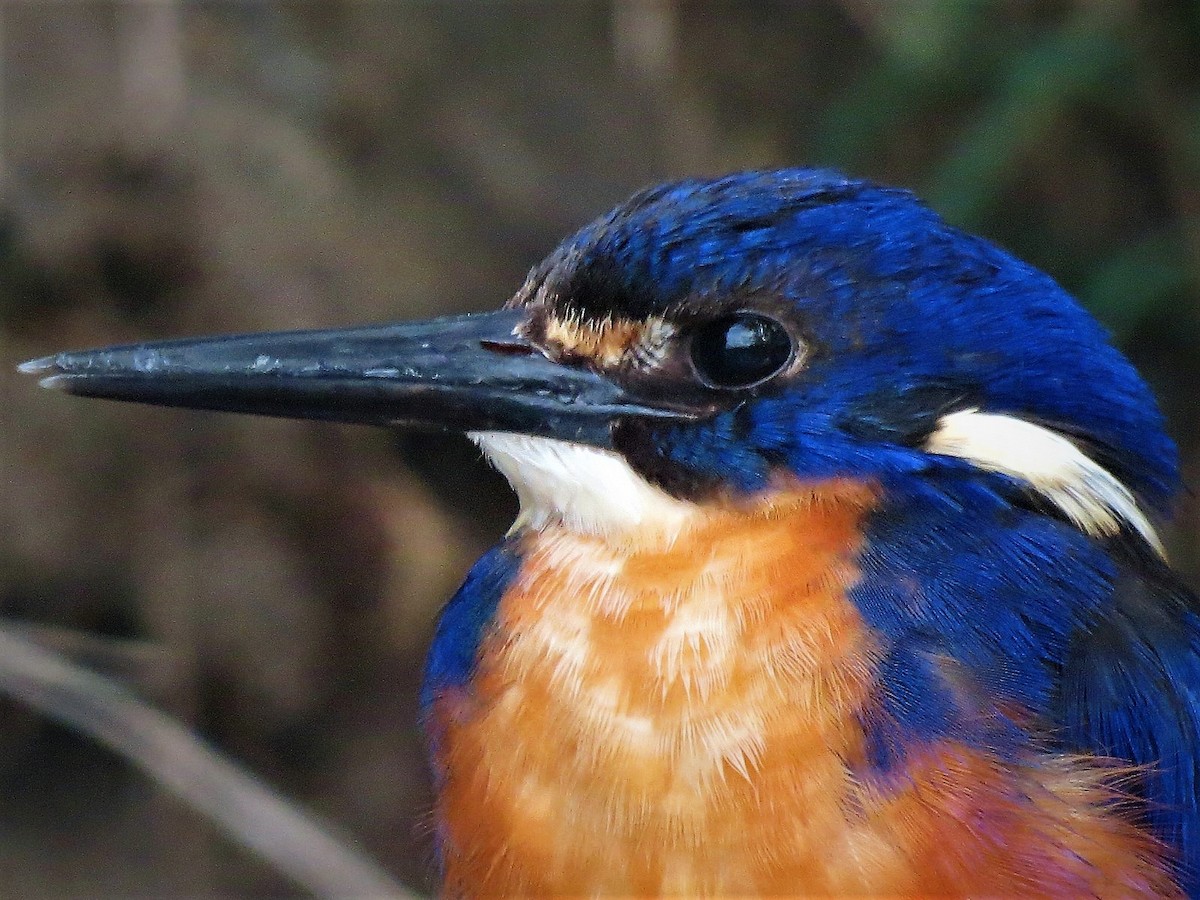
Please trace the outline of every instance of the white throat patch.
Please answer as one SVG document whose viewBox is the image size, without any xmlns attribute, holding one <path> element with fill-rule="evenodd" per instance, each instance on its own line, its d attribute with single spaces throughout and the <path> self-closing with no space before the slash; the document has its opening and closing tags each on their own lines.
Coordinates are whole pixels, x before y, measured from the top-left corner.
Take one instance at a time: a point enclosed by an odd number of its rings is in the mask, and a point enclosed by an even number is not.
<svg viewBox="0 0 1200 900">
<path fill-rule="evenodd" d="M 559 524 L 580 533 L 613 536 L 636 529 L 658 530 L 670 536 L 678 532 L 686 520 L 700 512 L 695 505 L 672 497 L 637 474 L 619 454 L 575 443 L 511 433 L 490 431 L 469 433 L 469 437 L 479 445 L 491 463 L 507 478 L 520 500 L 520 512 L 513 527 L 539 529 Z"/>
<path fill-rule="evenodd" d="M 968 460 L 980 468 L 1005 474 L 1020 479 L 1055 506 L 1086 534 L 1105 537 L 1117 534 L 1123 523 L 1136 531 L 1163 557 L 1165 551 L 1153 527 L 1139 507 L 1133 493 L 1113 475 L 1090 458 L 1073 442 L 1048 428 L 1008 415 L 987 413 L 971 409 L 948 414 L 939 420 L 938 428 L 928 438 L 925 448 L 929 452 Z"/>
</svg>

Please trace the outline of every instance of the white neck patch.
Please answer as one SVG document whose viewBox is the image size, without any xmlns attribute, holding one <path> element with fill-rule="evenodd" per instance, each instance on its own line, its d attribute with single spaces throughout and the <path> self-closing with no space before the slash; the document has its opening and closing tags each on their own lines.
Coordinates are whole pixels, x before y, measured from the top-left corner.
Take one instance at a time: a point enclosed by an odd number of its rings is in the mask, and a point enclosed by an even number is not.
<svg viewBox="0 0 1200 900">
<path fill-rule="evenodd" d="M 924 446 L 928 452 L 966 459 L 978 467 L 1020 479 L 1060 510 L 1078 527 L 1089 535 L 1105 537 L 1117 534 L 1124 523 L 1138 533 L 1164 558 L 1165 551 L 1153 527 L 1138 505 L 1133 493 L 1113 475 L 1090 458 L 1074 442 L 1047 428 L 1009 415 L 985 413 L 974 408 L 944 415 Z"/>
<path fill-rule="evenodd" d="M 619 454 L 575 443 L 504 432 L 471 432 L 467 435 L 479 445 L 491 463 L 505 476 L 519 497 L 520 512 L 513 528 L 541 529 L 560 524 L 573 531 L 611 537 L 636 530 L 660 531 L 669 537 L 677 533 L 687 520 L 700 513 L 696 505 L 674 498 L 636 473 Z"/>
</svg>

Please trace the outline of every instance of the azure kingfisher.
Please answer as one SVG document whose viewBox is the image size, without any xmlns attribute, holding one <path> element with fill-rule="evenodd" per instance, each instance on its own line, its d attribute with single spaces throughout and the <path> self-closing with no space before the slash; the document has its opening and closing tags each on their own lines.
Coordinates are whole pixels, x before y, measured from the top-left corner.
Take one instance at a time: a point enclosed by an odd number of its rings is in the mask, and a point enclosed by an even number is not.
<svg viewBox="0 0 1200 900">
<path fill-rule="evenodd" d="M 167 405 L 392 426 L 418 423 L 467 432 L 519 494 L 520 514 L 507 536 L 477 563 L 442 614 L 428 659 L 422 702 L 437 792 L 434 824 L 446 895 L 1003 895 L 1200 897 L 1200 606 L 1168 566 L 1156 530 L 1179 487 L 1176 453 L 1150 391 L 1102 329 L 1054 280 L 987 241 L 950 227 L 911 193 L 821 170 L 791 169 L 671 183 L 642 191 L 560 244 L 500 311 L 404 324 L 169 341 L 46 356 L 21 367 L 67 393 Z"/>
</svg>

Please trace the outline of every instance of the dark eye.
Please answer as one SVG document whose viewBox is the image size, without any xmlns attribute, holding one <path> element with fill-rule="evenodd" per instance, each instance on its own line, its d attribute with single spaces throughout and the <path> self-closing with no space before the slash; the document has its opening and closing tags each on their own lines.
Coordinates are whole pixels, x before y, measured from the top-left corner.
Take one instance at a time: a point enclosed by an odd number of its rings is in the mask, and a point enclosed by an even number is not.
<svg viewBox="0 0 1200 900">
<path fill-rule="evenodd" d="M 692 335 L 690 351 L 694 369 L 704 383 L 710 387 L 729 389 L 750 387 L 759 384 L 782 370 L 793 357 L 793 340 L 783 325 L 768 317 L 751 313 L 739 313 L 719 318 L 698 327 Z"/>
</svg>

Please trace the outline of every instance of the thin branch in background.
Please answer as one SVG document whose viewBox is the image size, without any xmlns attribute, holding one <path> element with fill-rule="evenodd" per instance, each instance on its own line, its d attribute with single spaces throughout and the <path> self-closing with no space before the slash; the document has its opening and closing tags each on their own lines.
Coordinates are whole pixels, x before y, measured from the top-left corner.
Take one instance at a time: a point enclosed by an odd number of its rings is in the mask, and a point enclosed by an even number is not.
<svg viewBox="0 0 1200 900">
<path fill-rule="evenodd" d="M 118 638 L 77 629 L 0 616 L 0 629 L 59 655 L 65 661 L 84 668 L 102 677 L 114 678 L 153 702 L 159 700 L 166 703 L 180 691 L 182 678 L 186 674 L 171 651 L 161 642 L 137 639 Z"/>
<path fill-rule="evenodd" d="M 197 811 L 202 812 L 236 841 L 259 855 L 304 889 L 317 896 L 333 898 L 402 898 L 417 897 L 335 834 L 330 827 L 304 813 L 171 718 L 147 705 L 118 683 L 76 665 L 6 628 L 0 628 L 0 690 L 43 714 L 85 734 L 134 763 Z"/>
</svg>

